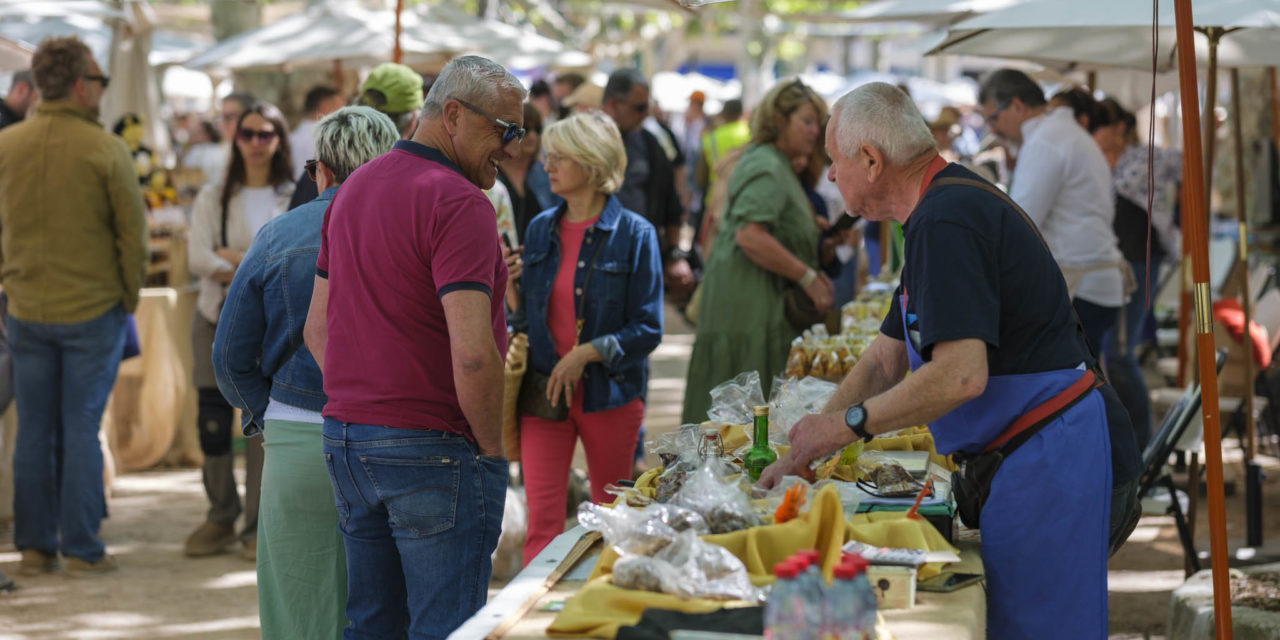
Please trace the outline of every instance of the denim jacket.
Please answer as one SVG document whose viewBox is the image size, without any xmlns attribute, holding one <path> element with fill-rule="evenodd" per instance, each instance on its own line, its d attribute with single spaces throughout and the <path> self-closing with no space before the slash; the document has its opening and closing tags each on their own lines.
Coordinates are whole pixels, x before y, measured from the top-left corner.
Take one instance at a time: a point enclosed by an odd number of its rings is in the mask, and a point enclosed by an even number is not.
<svg viewBox="0 0 1280 640">
<path fill-rule="evenodd" d="M 586 413 L 616 408 L 642 396 L 646 386 L 647 358 L 662 340 L 663 322 L 661 257 L 655 228 L 643 217 L 623 208 L 615 196 L 610 196 L 597 222 L 585 232 L 575 276 L 575 306 L 581 302 L 584 322 L 579 342 L 590 342 L 603 357 L 603 362 L 587 364 L 583 374 L 583 406 Z M 567 205 L 542 212 L 530 223 L 525 240 L 522 306 L 528 322 L 529 362 L 535 370 L 549 375 L 558 360 L 547 320 L 550 297 L 560 260 L 559 224 Z M 584 299 L 582 288 L 590 258 L 602 241 Z"/>
<path fill-rule="evenodd" d="M 228 290 L 218 323 L 213 348 L 213 365 L 219 388 L 228 402 L 242 411 L 242 428 L 247 437 L 261 432 L 269 398 L 304 409 L 320 412 L 326 404 L 321 371 L 303 343 L 303 332 L 312 294 L 324 213 L 338 188 L 332 186 L 315 199 L 275 218 L 262 227 L 243 259 Z"/>
</svg>

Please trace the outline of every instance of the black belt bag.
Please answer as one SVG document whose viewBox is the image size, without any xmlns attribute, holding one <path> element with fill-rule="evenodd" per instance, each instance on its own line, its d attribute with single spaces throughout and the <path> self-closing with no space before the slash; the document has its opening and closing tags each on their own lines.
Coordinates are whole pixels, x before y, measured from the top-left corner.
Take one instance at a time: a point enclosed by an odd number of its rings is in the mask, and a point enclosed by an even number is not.
<svg viewBox="0 0 1280 640">
<path fill-rule="evenodd" d="M 952 488 L 959 516 L 964 525 L 977 530 L 980 524 L 980 514 L 990 493 L 992 482 L 1004 460 L 1037 433 L 1077 404 L 1103 383 L 1104 377 L 1087 370 L 1079 380 L 1062 392 L 1039 405 L 1015 422 L 1007 429 L 980 454 L 956 453 L 953 457 L 961 466 L 952 475 Z"/>
</svg>

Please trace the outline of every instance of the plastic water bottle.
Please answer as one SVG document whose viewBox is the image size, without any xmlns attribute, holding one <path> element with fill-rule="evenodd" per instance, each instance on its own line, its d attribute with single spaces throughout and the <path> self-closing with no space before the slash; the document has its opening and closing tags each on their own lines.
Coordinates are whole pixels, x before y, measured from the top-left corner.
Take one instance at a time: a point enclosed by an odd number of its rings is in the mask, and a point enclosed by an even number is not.
<svg viewBox="0 0 1280 640">
<path fill-rule="evenodd" d="M 821 640 L 862 640 L 858 626 L 861 619 L 861 602 L 855 586 L 854 579 L 857 575 L 854 566 L 850 563 L 842 563 L 835 568 L 833 574 L 833 582 L 823 601 L 822 613 Z"/>
<path fill-rule="evenodd" d="M 876 638 L 877 603 L 875 595 L 867 578 L 866 573 L 869 562 L 861 556 L 852 553 L 847 562 L 853 573 L 851 581 L 852 587 L 857 604 L 851 609 L 857 611 L 857 618 L 856 627 L 858 635 L 852 636 L 861 640 Z"/>
<path fill-rule="evenodd" d="M 804 590 L 806 606 L 805 610 L 806 636 L 807 640 L 817 640 L 820 636 L 823 602 L 825 601 L 827 588 L 821 571 L 820 556 L 816 550 L 804 550 L 796 554 L 797 561 L 801 564 L 802 570 L 797 580 Z"/>
<path fill-rule="evenodd" d="M 800 565 L 790 559 L 776 564 L 774 568 L 775 582 L 765 605 L 764 616 L 764 637 L 768 640 L 799 640 L 803 632 L 804 598 L 797 580 L 800 570 Z"/>
</svg>

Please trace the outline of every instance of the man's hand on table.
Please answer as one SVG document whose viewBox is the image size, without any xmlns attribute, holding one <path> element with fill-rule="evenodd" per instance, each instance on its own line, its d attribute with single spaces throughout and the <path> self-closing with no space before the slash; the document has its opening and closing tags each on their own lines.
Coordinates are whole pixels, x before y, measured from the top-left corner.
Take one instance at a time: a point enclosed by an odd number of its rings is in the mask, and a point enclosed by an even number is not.
<svg viewBox="0 0 1280 640">
<path fill-rule="evenodd" d="M 773 488 L 787 475 L 798 476 L 812 482 L 815 477 L 809 465 L 816 459 L 837 452 L 852 442 L 856 437 L 846 425 L 842 413 L 835 413 L 807 415 L 795 424 L 790 433 L 791 448 L 773 464 L 765 469 L 755 486 L 765 490 Z"/>
</svg>

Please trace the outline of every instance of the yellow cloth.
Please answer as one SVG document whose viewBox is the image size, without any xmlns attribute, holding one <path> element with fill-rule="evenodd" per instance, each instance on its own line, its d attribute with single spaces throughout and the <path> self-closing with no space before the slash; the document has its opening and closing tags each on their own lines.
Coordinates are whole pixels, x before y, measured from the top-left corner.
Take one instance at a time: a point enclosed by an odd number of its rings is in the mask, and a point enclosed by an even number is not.
<svg viewBox="0 0 1280 640">
<path fill-rule="evenodd" d="M 920 426 L 907 429 L 892 437 L 878 437 L 865 445 L 864 451 L 929 451 L 929 461 L 937 464 L 948 471 L 955 471 L 957 467 L 949 456 L 942 456 L 936 452 L 932 435 L 928 432 L 927 427 Z M 860 479 L 861 473 L 856 467 L 848 465 L 837 465 L 832 474 L 833 479 L 851 482 Z"/>
<path fill-rule="evenodd" d="M 818 549 L 822 558 L 824 575 L 829 579 L 845 542 L 852 539 L 879 546 L 956 551 L 933 526 L 922 520 L 908 520 L 903 512 L 883 512 L 851 515 L 847 520 L 835 487 L 828 486 L 818 493 L 808 511 L 789 523 L 757 527 L 728 534 L 704 536 L 704 540 L 723 546 L 744 562 L 753 583 L 759 586 L 772 583 L 772 566 L 802 549 Z M 549 636 L 614 638 L 619 627 L 636 624 L 645 608 L 660 608 L 692 613 L 705 613 L 724 607 L 743 606 L 747 603 L 694 599 L 685 600 L 673 595 L 622 589 L 610 583 L 611 569 L 618 556 L 611 548 L 605 547 L 587 583 L 571 598 L 547 630 Z M 650 470 L 637 481 L 636 488 L 652 493 L 652 483 L 661 470 Z M 941 564 L 929 564 L 920 568 L 919 577 L 923 578 L 938 574 Z M 891 638 L 881 624 L 879 638 Z"/>
<path fill-rule="evenodd" d="M 31 117 L 0 132 L 0 278 L 9 297 L 9 313 L 25 322 L 60 324 L 81 323 L 98 318 L 118 305 L 132 313 L 137 307 L 149 256 L 147 223 L 136 168 L 125 142 L 107 131 L 88 112 L 65 100 L 51 100 L 37 105 Z"/>
</svg>

